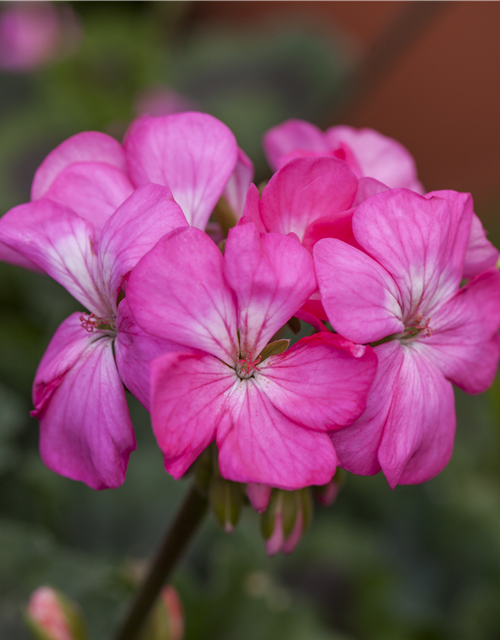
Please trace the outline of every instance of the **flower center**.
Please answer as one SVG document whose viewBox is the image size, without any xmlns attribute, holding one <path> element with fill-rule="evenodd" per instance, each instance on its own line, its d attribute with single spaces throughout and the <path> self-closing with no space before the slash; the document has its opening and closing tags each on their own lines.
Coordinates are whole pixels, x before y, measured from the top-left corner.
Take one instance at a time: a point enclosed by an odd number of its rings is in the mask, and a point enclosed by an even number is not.
<svg viewBox="0 0 500 640">
<path fill-rule="evenodd" d="M 237 360 L 236 367 L 236 372 L 238 376 L 242 379 L 247 379 L 253 376 L 254 370 L 260 371 L 257 365 L 261 362 L 261 356 L 259 356 L 254 360 L 251 352 L 247 352 L 249 353 L 245 359 L 241 358 Z"/>
<path fill-rule="evenodd" d="M 86 330 L 89 333 L 91 333 L 95 330 L 111 330 L 115 332 L 116 328 L 114 319 L 103 317 L 96 317 L 94 313 L 89 314 L 81 313 L 79 317 L 81 324 L 82 328 Z"/>
<path fill-rule="evenodd" d="M 431 318 L 425 318 L 421 312 L 415 318 L 414 322 L 411 326 L 406 327 L 405 338 L 411 338 L 416 337 L 423 334 L 424 338 L 432 336 L 433 330 L 430 326 Z"/>
</svg>

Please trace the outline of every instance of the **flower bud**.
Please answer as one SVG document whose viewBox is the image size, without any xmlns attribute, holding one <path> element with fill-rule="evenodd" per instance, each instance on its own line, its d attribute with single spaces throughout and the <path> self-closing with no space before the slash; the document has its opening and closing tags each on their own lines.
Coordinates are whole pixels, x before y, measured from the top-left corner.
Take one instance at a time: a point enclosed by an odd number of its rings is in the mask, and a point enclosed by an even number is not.
<svg viewBox="0 0 500 640">
<path fill-rule="evenodd" d="M 264 539 L 267 554 L 271 556 L 280 551 L 287 554 L 292 552 L 298 543 L 304 532 L 309 526 L 312 514 L 312 505 L 311 492 L 309 488 L 296 491 L 287 491 L 274 489 L 267 509 L 261 516 L 261 532 Z"/>
<path fill-rule="evenodd" d="M 243 498 L 243 493 L 242 486 L 238 483 L 227 480 L 218 475 L 214 475 L 210 481 L 209 496 L 210 505 L 218 521 L 226 533 L 232 533 L 239 519 Z"/>
<path fill-rule="evenodd" d="M 338 466 L 336 472 L 330 482 L 325 485 L 313 487 L 314 496 L 319 504 L 323 506 L 331 506 L 336 500 L 338 493 L 345 481 L 345 471 Z"/>
<path fill-rule="evenodd" d="M 156 604 L 140 636 L 140 640 L 182 640 L 184 636 L 184 615 L 182 605 L 177 592 L 173 586 L 168 586 L 163 588 Z"/>
<path fill-rule="evenodd" d="M 33 592 L 26 611 L 26 621 L 34 637 L 38 640 L 86 640 L 86 636 L 83 619 L 78 606 L 59 592 L 47 586 L 42 586 Z"/>
<path fill-rule="evenodd" d="M 261 514 L 267 509 L 271 495 L 271 488 L 269 485 L 258 483 L 248 483 L 246 489 L 248 498 L 253 508 Z"/>
</svg>

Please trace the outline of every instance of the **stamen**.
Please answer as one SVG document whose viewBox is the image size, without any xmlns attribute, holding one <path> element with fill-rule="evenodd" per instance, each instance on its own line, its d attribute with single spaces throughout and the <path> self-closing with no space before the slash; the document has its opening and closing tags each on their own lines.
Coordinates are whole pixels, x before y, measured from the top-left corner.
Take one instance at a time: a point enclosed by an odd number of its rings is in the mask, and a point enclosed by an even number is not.
<svg viewBox="0 0 500 640">
<path fill-rule="evenodd" d="M 82 328 L 91 334 L 94 330 L 115 329 L 114 321 L 112 319 L 104 317 L 96 317 L 94 313 L 89 314 L 81 313 L 79 318 Z"/>
<path fill-rule="evenodd" d="M 238 359 L 238 366 L 239 372 L 243 374 L 246 377 L 250 377 L 251 373 L 255 370 L 260 371 L 257 365 L 261 362 L 261 356 L 254 360 L 251 352 L 248 352 L 247 358 L 243 359 Z"/>
<path fill-rule="evenodd" d="M 418 313 L 415 319 L 415 323 L 408 328 L 406 333 L 407 337 L 411 337 L 423 334 L 424 338 L 432 336 L 433 330 L 430 326 L 431 318 L 424 318 L 423 313 Z"/>
</svg>

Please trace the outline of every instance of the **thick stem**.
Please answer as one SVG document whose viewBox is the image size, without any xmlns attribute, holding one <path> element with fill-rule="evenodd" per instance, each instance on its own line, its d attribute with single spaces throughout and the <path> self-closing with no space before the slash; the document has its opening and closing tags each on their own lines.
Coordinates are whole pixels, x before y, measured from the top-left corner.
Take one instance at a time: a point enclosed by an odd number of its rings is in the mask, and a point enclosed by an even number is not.
<svg viewBox="0 0 500 640">
<path fill-rule="evenodd" d="M 123 623 L 115 636 L 115 640 L 135 640 L 155 602 L 161 589 L 172 570 L 204 516 L 208 505 L 208 499 L 201 495 L 197 488 L 193 485 L 187 495 L 175 519 L 167 531 L 166 535 L 134 600 Z"/>
</svg>

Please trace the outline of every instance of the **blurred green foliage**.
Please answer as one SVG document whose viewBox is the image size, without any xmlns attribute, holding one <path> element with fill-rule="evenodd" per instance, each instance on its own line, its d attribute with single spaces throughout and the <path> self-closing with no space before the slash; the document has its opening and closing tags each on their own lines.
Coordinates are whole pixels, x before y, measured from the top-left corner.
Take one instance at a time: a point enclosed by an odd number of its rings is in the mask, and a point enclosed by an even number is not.
<svg viewBox="0 0 500 640">
<path fill-rule="evenodd" d="M 246 509 L 236 531 L 228 537 L 210 516 L 174 579 L 186 611 L 187 640 L 274 640 L 494 640 L 500 636 L 500 398 L 498 382 L 488 394 L 471 398 L 457 391 L 458 434 L 455 454 L 449 467 L 436 479 L 420 487 L 399 487 L 392 493 L 383 478 L 349 477 L 334 507 L 316 510 L 314 523 L 291 557 L 266 558 L 255 512 Z M 340 46 L 297 25 L 269 26 L 256 33 L 203 28 L 194 21 L 191 5 L 178 2 L 76 3 L 72 5 L 80 19 L 84 36 L 78 50 L 36 72 L 20 76 L 0 74 L 0 210 L 28 200 L 32 174 L 45 155 L 63 139 L 83 129 L 98 129 L 120 137 L 133 117 L 137 94 L 153 85 L 170 85 L 229 124 L 256 164 L 258 180 L 267 176 L 259 141 L 265 129 L 291 116 L 318 121 L 340 95 L 340 82 L 350 65 Z M 41 584 L 53 585 L 81 604 L 94 640 L 108 639 L 134 588 L 134 576 L 158 541 L 187 488 L 187 481 L 174 482 L 163 470 L 162 459 L 151 432 L 148 415 L 133 398 L 129 398 L 138 442 L 124 486 L 114 491 L 98 492 L 47 471 L 37 456 L 37 422 L 29 418 L 31 384 L 38 361 L 57 325 L 79 305 L 58 285 L 46 277 L 1 264 L 0 279 L 0 638 L 27 640 L 21 613 L 31 591 Z"/>
</svg>

